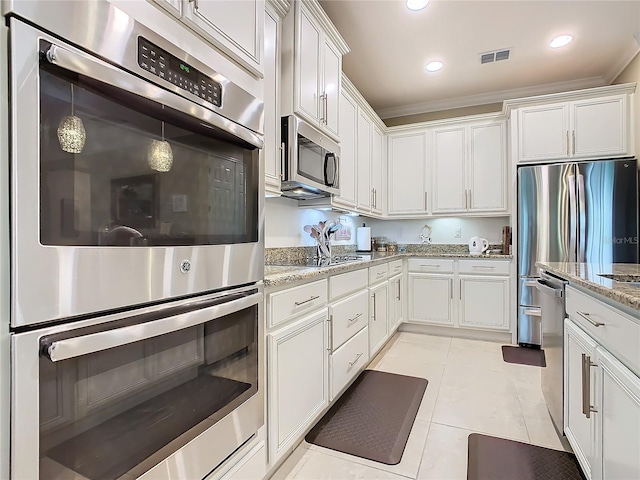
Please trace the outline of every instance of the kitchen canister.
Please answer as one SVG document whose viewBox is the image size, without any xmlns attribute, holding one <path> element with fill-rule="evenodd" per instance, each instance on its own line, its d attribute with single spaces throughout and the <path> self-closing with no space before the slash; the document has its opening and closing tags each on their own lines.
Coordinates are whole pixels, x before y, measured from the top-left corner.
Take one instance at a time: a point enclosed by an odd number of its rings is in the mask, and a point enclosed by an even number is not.
<svg viewBox="0 0 640 480">
<path fill-rule="evenodd" d="M 371 231 L 370 227 L 366 227 L 363 222 L 362 227 L 358 227 L 356 230 L 357 244 L 357 251 L 362 252 L 371 252 Z"/>
</svg>

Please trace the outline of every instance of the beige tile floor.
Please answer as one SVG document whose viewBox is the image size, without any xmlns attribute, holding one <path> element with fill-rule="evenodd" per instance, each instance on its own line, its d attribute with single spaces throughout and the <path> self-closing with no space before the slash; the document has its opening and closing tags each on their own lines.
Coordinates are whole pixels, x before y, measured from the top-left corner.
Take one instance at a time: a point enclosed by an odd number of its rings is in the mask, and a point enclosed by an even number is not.
<svg viewBox="0 0 640 480">
<path fill-rule="evenodd" d="M 526 442 L 554 449 L 563 449 L 563 445 L 556 433 L 548 413 L 540 387 L 540 368 L 506 363 L 502 359 L 501 344 L 490 342 L 404 333 L 398 334 L 368 368 L 427 378 L 429 383 L 400 464 L 392 467 L 302 442 L 272 478 L 278 480 L 354 479 L 425 480 L 466 480 L 468 434 L 476 432 Z"/>
</svg>

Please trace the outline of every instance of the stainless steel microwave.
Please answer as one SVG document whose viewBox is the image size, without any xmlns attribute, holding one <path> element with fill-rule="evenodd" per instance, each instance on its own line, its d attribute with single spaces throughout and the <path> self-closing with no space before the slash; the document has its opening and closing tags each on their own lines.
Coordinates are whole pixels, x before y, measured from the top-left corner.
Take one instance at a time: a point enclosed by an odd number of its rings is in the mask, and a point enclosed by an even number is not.
<svg viewBox="0 0 640 480">
<path fill-rule="evenodd" d="M 282 151 L 283 158 L 282 171 L 283 179 L 281 183 L 282 196 L 300 200 L 339 195 L 339 177 L 338 179 L 340 148 L 338 144 L 296 116 L 291 116 L 282 117 L 281 125 Z"/>
</svg>

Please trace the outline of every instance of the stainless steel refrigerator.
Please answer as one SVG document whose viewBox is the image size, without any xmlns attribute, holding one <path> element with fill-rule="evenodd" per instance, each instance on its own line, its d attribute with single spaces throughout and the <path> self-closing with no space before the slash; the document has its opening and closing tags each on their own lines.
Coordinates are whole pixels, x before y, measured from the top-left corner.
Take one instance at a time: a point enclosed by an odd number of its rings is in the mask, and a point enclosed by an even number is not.
<svg viewBox="0 0 640 480">
<path fill-rule="evenodd" d="M 528 346 L 540 346 L 542 342 L 542 332 L 540 303 L 535 285 L 541 273 L 535 266 L 535 261 L 605 263 L 638 263 L 638 175 L 636 159 L 621 159 L 518 167 L 518 246 L 517 250 L 518 272 L 518 344 Z"/>
</svg>

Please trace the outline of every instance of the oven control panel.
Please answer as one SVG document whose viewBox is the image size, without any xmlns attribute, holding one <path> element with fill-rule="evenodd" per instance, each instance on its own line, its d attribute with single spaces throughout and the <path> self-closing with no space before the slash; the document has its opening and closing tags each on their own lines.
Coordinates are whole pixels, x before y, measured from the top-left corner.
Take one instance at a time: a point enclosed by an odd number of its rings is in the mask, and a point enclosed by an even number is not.
<svg viewBox="0 0 640 480">
<path fill-rule="evenodd" d="M 176 57 L 150 42 L 142 37 L 138 37 L 138 63 L 140 67 L 159 77 L 164 79 L 185 90 L 213 104 L 218 107 L 221 107 L 221 85 L 212 79 Z"/>
</svg>

